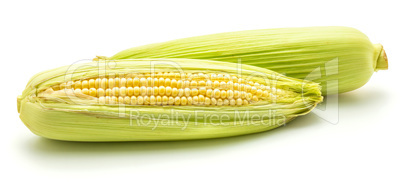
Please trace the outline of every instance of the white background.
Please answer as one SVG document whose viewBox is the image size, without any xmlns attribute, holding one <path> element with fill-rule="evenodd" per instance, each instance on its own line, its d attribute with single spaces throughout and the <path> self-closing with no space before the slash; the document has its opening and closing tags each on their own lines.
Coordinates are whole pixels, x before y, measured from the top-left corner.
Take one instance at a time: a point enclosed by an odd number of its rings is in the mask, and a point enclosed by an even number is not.
<svg viewBox="0 0 402 182">
<path fill-rule="evenodd" d="M 250 181 L 259 179 L 273 181 L 402 181 L 401 118 L 401 94 L 402 34 L 401 21 L 402 15 L 398 1 L 353 1 L 349 0 L 319 1 L 199 1 L 110 1 L 71 1 L 65 2 L 36 0 L 32 1 L 0 1 L 0 11 L 1 93 L 1 139 L 0 162 L 1 170 L 0 181 L 18 180 L 23 181 L 93 181 L 145 181 L 153 180 L 182 181 Z M 299 118 L 284 127 L 271 131 L 252 135 L 220 139 L 192 141 L 166 142 L 90 143 L 76 143 L 47 140 L 32 134 L 19 119 L 15 99 L 23 90 L 30 77 L 38 72 L 70 64 L 81 59 L 90 59 L 97 55 L 110 56 L 119 51 L 134 46 L 192 36 L 239 30 L 290 27 L 323 26 L 328 25 L 351 26 L 362 31 L 375 43 L 383 43 L 389 58 L 389 70 L 375 73 L 370 81 L 362 88 L 339 96 L 339 123 L 334 125 L 320 118 L 313 113 Z"/>
</svg>

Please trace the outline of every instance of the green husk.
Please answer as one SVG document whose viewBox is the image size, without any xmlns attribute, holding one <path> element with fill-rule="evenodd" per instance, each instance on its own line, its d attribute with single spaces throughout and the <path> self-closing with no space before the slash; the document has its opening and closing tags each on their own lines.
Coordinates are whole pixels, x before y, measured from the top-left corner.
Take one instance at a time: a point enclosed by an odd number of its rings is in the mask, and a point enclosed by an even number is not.
<svg viewBox="0 0 402 182">
<path fill-rule="evenodd" d="M 242 63 L 257 66 L 275 71 L 290 77 L 312 80 L 322 85 L 322 91 L 324 95 L 341 93 L 350 91 L 358 88 L 364 85 L 370 78 L 374 71 L 388 69 L 388 60 L 381 44 L 372 44 L 369 40 L 366 35 L 355 29 L 347 27 L 307 27 L 305 28 L 291 28 L 271 29 L 253 30 L 223 33 L 193 37 L 152 44 L 136 47 L 122 51 L 109 58 L 110 59 L 167 58 L 179 58 L 206 59 L 238 63 L 239 59 Z"/>
</svg>

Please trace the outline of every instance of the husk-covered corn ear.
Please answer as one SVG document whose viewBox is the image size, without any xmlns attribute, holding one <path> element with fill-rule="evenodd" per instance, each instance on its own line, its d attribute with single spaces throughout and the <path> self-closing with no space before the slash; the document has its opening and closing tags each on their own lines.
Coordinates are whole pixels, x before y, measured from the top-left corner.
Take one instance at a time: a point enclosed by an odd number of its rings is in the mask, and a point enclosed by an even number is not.
<svg viewBox="0 0 402 182">
<path fill-rule="evenodd" d="M 22 121 L 35 134 L 52 139 L 74 141 L 140 141 L 196 139 L 225 137 L 265 131 L 281 126 L 298 116 L 303 115 L 311 111 L 322 99 L 320 87 L 317 83 L 286 77 L 275 72 L 262 68 L 246 65 L 214 61 L 182 59 L 139 59 L 135 60 L 121 60 L 111 61 L 107 60 L 75 64 L 54 69 L 37 74 L 30 80 L 22 95 L 18 97 L 18 110 Z"/>
<path fill-rule="evenodd" d="M 355 29 L 347 27 L 308 27 L 306 28 L 289 28 L 273 29 L 253 30 L 223 33 L 193 37 L 136 47 L 119 52 L 109 59 L 155 58 L 180 58 L 207 59 L 230 62 L 238 62 L 240 59 L 242 63 L 266 68 L 295 78 L 312 80 L 322 85 L 323 95 L 341 93 L 356 89 L 364 85 L 370 78 L 374 71 L 388 69 L 388 64 L 386 55 L 381 44 L 372 44 L 366 35 Z"/>
</svg>

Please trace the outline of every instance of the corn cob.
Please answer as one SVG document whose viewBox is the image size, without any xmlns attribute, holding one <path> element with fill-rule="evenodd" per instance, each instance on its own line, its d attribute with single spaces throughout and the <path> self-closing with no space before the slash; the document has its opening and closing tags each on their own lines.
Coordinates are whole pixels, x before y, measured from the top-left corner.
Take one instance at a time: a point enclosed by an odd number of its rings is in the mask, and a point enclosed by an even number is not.
<svg viewBox="0 0 402 182">
<path fill-rule="evenodd" d="M 289 28 L 275 29 L 253 30 L 234 32 L 215 34 L 181 39 L 165 42 L 136 47 L 119 52 L 109 59 L 155 58 L 179 58 L 206 59 L 231 62 L 238 62 L 240 59 L 242 63 L 266 68 L 295 78 L 312 80 L 322 85 L 323 95 L 341 93 L 356 89 L 364 85 L 370 78 L 374 71 L 388 69 L 388 64 L 386 55 L 381 44 L 372 44 L 366 36 L 356 29 L 345 27 L 308 27 L 306 28 Z"/>
<path fill-rule="evenodd" d="M 297 116 L 306 114 L 322 100 L 319 84 L 287 77 L 266 69 L 245 65 L 240 65 L 215 61 L 180 59 L 136 59 L 138 60 L 98 61 L 76 64 L 55 69 L 37 74 L 29 82 L 22 95 L 18 97 L 18 110 L 21 119 L 28 128 L 37 135 L 52 139 L 74 141 L 142 141 L 195 139 L 225 137 L 265 131 L 278 127 L 285 124 Z"/>
</svg>

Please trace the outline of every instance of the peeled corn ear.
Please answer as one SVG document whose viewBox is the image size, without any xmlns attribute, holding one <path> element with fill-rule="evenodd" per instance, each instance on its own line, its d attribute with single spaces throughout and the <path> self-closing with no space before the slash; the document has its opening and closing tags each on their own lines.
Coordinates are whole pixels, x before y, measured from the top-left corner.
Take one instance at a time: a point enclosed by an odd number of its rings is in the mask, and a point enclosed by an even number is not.
<svg viewBox="0 0 402 182">
<path fill-rule="evenodd" d="M 364 85 L 370 78 L 374 71 L 388 69 L 388 60 L 381 44 L 372 44 L 369 40 L 366 35 L 355 29 L 347 27 L 308 27 L 306 28 L 293 28 L 271 29 L 240 31 L 193 37 L 136 47 L 122 51 L 109 58 L 112 59 L 155 58 L 180 58 L 207 59 L 230 62 L 236 62 L 240 59 L 242 63 L 266 68 L 295 78 L 312 80 L 319 83 L 323 86 L 323 95 L 341 93 L 356 89 Z"/>
<path fill-rule="evenodd" d="M 312 82 L 289 78 L 269 70 L 252 66 L 204 60 L 176 59 L 138 59 L 136 60 L 102 61 L 78 64 L 62 67 L 37 74 L 29 82 L 22 95 L 18 97 L 18 109 L 21 119 L 32 132 L 43 137 L 60 140 L 79 141 L 140 141 L 197 139 L 233 136 L 264 131 L 278 127 L 298 116 L 310 112 L 322 99 L 319 85 Z"/>
</svg>

